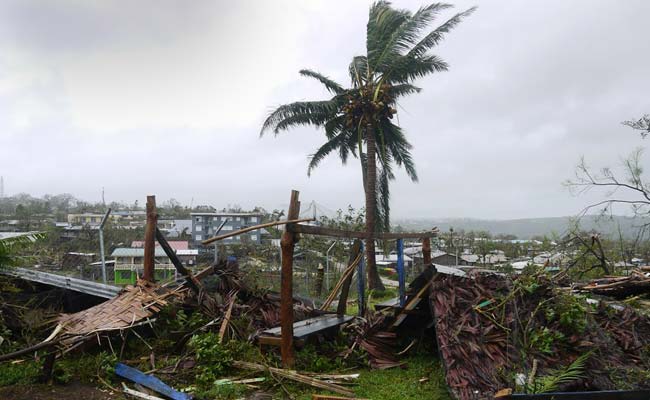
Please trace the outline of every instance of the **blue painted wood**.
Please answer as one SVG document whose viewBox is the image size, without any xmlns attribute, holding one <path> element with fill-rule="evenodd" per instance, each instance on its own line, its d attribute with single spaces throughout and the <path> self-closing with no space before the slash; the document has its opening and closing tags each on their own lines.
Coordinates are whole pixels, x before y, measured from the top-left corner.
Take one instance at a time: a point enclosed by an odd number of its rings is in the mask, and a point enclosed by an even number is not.
<svg viewBox="0 0 650 400">
<path fill-rule="evenodd" d="M 358 290 L 359 316 L 363 316 L 365 312 L 365 267 L 363 253 L 364 255 L 364 246 L 362 242 L 360 249 L 360 253 L 362 254 L 358 267 L 358 277 L 357 281 L 358 285 Z"/>
<path fill-rule="evenodd" d="M 166 396 L 174 400 L 191 400 L 193 397 L 185 393 L 178 392 L 157 378 L 151 375 L 147 375 L 136 369 L 128 366 L 122 363 L 117 363 L 115 367 L 115 374 L 121 377 L 139 384 Z"/>
<path fill-rule="evenodd" d="M 399 301 L 400 307 L 404 307 L 405 303 L 405 281 L 404 258 L 403 239 L 397 239 L 397 268 L 399 287 Z"/>
</svg>

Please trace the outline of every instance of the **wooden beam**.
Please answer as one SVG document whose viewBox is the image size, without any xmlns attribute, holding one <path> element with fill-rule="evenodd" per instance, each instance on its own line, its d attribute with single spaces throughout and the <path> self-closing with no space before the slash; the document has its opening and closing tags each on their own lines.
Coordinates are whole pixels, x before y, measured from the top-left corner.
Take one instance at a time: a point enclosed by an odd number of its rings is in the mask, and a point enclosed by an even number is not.
<svg viewBox="0 0 650 400">
<path fill-rule="evenodd" d="M 294 249 L 297 239 L 297 235 L 289 228 L 295 225 L 292 223 L 287 225 L 287 229 L 283 234 L 281 240 L 281 250 L 282 254 L 281 267 L 281 299 L 280 312 L 281 334 L 281 352 L 282 364 L 284 368 L 292 368 L 295 362 L 293 348 L 293 261 Z M 300 210 L 299 192 L 292 189 L 287 217 L 288 220 L 294 220 L 298 219 Z"/>
<path fill-rule="evenodd" d="M 273 226 L 296 223 L 314 221 L 314 218 L 305 218 L 301 219 L 287 220 L 278 221 L 274 221 L 245 228 L 225 234 L 213 237 L 202 241 L 202 245 L 207 245 L 219 240 L 225 239 L 234 236 L 251 231 Z"/>
<path fill-rule="evenodd" d="M 146 211 L 146 221 L 144 247 L 144 268 L 143 279 L 154 283 L 155 243 L 155 233 L 157 225 L 157 218 L 155 196 L 147 196 Z"/>
<path fill-rule="evenodd" d="M 318 226 L 296 224 L 291 225 L 287 225 L 287 229 L 295 233 L 309 234 L 334 237 L 344 238 L 365 239 L 367 235 L 365 232 L 337 229 Z M 423 232 L 409 232 L 395 233 L 391 232 L 385 233 L 376 233 L 376 239 L 385 240 L 398 239 L 405 238 L 416 239 L 436 237 L 439 231 L 435 230 Z"/>
<path fill-rule="evenodd" d="M 189 287 L 195 292 L 199 293 L 201 286 L 199 282 L 185 266 L 184 266 L 174 250 L 169 244 L 161 231 L 156 227 L 156 238 L 162 248 L 175 267 L 178 272 L 185 277 Z"/>
</svg>

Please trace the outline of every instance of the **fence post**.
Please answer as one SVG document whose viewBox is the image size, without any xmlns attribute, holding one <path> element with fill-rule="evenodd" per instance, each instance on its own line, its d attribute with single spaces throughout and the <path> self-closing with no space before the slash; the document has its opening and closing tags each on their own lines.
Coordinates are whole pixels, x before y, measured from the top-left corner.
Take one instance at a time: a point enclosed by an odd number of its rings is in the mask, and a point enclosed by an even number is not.
<svg viewBox="0 0 650 400">
<path fill-rule="evenodd" d="M 282 364 L 284 368 L 290 368 L 294 366 L 293 339 L 293 257 L 295 244 L 298 238 L 297 234 L 293 233 L 290 226 L 292 224 L 287 224 L 281 240 L 281 304 L 280 308 L 281 336 L 281 352 Z M 298 219 L 300 207 L 299 196 L 299 192 L 292 189 L 289 207 L 287 215 L 288 220 Z"/>
<path fill-rule="evenodd" d="M 146 211 L 146 225 L 145 232 L 144 255 L 144 266 L 143 279 L 150 282 L 154 282 L 155 278 L 154 274 L 155 252 L 155 237 L 157 225 L 157 218 L 155 196 L 147 196 Z"/>
<path fill-rule="evenodd" d="M 359 312 L 359 316 L 363 316 L 365 313 L 365 270 L 364 257 L 362 256 L 359 263 L 358 268 L 357 277 L 358 275 L 358 294 Z M 364 246 L 363 242 L 360 242 L 360 251 L 362 255 L 364 251 Z"/>
<path fill-rule="evenodd" d="M 432 261 L 431 256 L 431 245 L 430 238 L 423 238 L 422 241 L 423 263 L 425 267 L 431 264 Z"/>
<path fill-rule="evenodd" d="M 405 275 L 403 245 L 403 239 L 397 239 L 397 269 L 399 285 L 399 297 L 400 307 L 404 307 L 405 303 Z"/>
</svg>

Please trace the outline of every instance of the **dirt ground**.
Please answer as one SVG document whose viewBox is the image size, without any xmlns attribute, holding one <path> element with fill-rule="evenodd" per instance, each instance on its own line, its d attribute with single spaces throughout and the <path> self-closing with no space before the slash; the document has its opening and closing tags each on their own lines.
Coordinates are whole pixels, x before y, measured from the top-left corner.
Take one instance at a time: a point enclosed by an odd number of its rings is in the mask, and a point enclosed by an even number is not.
<svg viewBox="0 0 650 400">
<path fill-rule="evenodd" d="M 95 400 L 121 400 L 125 398 L 119 393 L 113 392 L 106 388 L 98 388 L 93 386 L 77 383 L 73 383 L 64 386 L 58 385 L 52 385 L 36 384 L 27 386 L 23 385 L 17 385 L 0 388 L 0 399 L 7 400 L 41 400 L 62 399 Z"/>
</svg>

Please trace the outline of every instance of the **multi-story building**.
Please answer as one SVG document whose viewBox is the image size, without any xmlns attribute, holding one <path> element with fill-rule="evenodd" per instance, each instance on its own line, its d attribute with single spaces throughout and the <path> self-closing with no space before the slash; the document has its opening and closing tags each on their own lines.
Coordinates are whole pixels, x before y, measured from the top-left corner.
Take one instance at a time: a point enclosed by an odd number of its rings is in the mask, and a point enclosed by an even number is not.
<svg viewBox="0 0 650 400">
<path fill-rule="evenodd" d="M 81 214 L 68 214 L 67 219 L 69 225 L 74 226 L 86 226 L 84 225 L 93 226 L 99 226 L 105 214 L 86 213 Z M 112 215 L 109 217 L 114 220 L 119 220 L 120 217 Z"/>
<path fill-rule="evenodd" d="M 200 242 L 213 236 L 222 223 L 226 222 L 220 232 L 222 234 L 241 229 L 261 223 L 263 213 L 223 212 L 199 212 L 191 214 L 192 224 L 192 240 L 197 246 Z M 237 244 L 247 242 L 261 244 L 261 231 L 257 230 L 222 240 L 221 243 L 226 244 Z"/>
</svg>

